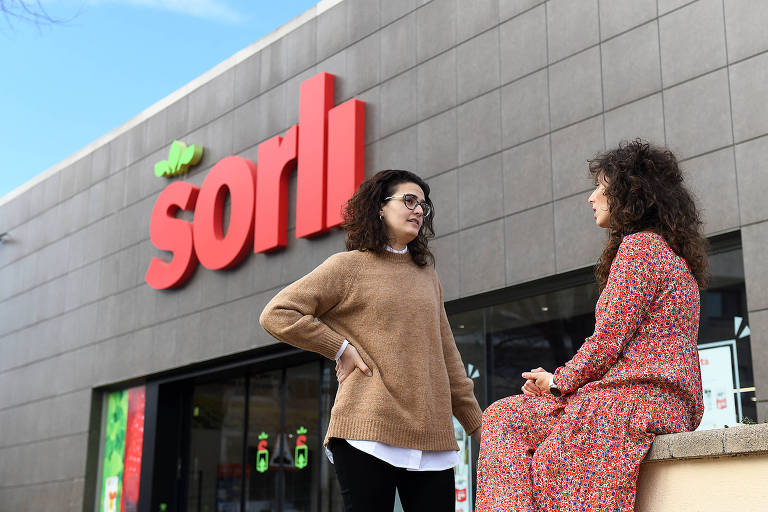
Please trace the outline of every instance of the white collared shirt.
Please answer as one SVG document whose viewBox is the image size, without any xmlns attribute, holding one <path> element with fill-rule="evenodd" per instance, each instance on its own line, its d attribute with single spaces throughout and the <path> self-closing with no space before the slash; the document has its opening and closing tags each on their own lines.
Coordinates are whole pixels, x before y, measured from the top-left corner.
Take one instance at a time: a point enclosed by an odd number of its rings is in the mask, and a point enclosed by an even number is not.
<svg viewBox="0 0 768 512">
<path fill-rule="evenodd" d="M 438 471 L 455 467 L 459 463 L 458 452 L 454 450 L 436 451 L 422 450 L 398 447 L 375 441 L 363 440 L 354 440 L 346 439 L 348 443 L 355 448 L 375 457 L 394 466 L 413 471 Z M 346 338 L 336 356 L 337 361 L 348 345 Z M 387 245 L 387 251 L 404 255 L 408 250 L 407 246 L 403 251 L 396 250 Z M 334 463 L 332 453 L 326 446 L 325 451 L 330 462 Z"/>
</svg>

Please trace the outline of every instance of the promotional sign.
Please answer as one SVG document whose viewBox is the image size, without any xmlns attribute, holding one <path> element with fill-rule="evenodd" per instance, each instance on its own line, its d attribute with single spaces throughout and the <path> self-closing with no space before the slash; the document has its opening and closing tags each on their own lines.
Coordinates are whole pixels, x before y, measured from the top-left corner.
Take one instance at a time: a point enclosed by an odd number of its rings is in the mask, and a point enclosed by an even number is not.
<svg viewBox="0 0 768 512">
<path fill-rule="evenodd" d="M 453 422 L 456 440 L 459 446 L 459 462 L 455 469 L 454 477 L 455 481 L 455 508 L 456 512 L 470 512 L 474 509 L 472 507 L 471 486 L 472 482 L 471 475 L 471 442 L 470 438 L 456 418 L 454 417 Z"/>
<path fill-rule="evenodd" d="M 294 464 L 297 469 L 304 469 L 308 464 L 308 448 L 306 444 L 307 440 L 307 429 L 301 425 L 297 430 L 296 445 L 295 447 Z"/>
<path fill-rule="evenodd" d="M 113 392 L 108 394 L 103 457 L 101 511 L 106 512 L 137 512 L 138 506 L 144 427 L 145 393 L 144 386 Z"/>
<path fill-rule="evenodd" d="M 257 447 L 257 455 L 256 470 L 260 473 L 264 473 L 268 470 L 269 462 L 268 440 L 268 436 L 265 432 L 261 432 L 258 437 L 259 441 Z"/>
<path fill-rule="evenodd" d="M 173 253 L 170 262 L 158 257 L 152 258 L 144 280 L 155 289 L 175 288 L 184 284 L 194 272 L 198 263 L 211 270 L 229 269 L 240 263 L 250 251 L 257 253 L 274 251 L 287 245 L 288 183 L 293 168 L 297 171 L 296 212 L 296 238 L 305 238 L 319 235 L 342 223 L 342 209 L 364 178 L 364 103 L 354 98 L 333 108 L 334 75 L 320 73 L 300 84 L 299 121 L 284 134 L 260 143 L 257 148 L 258 165 L 242 157 L 228 156 L 214 165 L 200 187 L 179 181 L 169 184 L 160 194 L 154 206 L 150 223 L 150 237 L 156 248 Z M 181 172 L 198 161 L 203 149 L 175 141 L 168 161 L 159 162 L 156 174 L 166 176 Z M 180 209 L 194 212 L 192 223 L 177 217 Z M 230 216 L 226 232 L 223 223 L 227 196 L 229 196 Z"/>
<path fill-rule="evenodd" d="M 735 341 L 711 343 L 699 345 L 699 354 L 705 411 L 698 430 L 722 428 L 726 425 L 734 425 L 739 422 L 737 395 L 734 391 L 738 386 L 734 363 Z"/>
</svg>

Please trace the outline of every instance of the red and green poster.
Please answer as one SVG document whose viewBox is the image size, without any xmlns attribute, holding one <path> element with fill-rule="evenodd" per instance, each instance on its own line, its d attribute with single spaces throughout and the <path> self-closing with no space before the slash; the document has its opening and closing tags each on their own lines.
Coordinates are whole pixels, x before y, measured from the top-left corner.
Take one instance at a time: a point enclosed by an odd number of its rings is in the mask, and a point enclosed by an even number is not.
<svg viewBox="0 0 768 512">
<path fill-rule="evenodd" d="M 105 428 L 101 512 L 136 512 L 138 507 L 141 461 L 144 427 L 145 390 L 144 386 L 109 393 L 107 400 L 107 416 Z"/>
</svg>

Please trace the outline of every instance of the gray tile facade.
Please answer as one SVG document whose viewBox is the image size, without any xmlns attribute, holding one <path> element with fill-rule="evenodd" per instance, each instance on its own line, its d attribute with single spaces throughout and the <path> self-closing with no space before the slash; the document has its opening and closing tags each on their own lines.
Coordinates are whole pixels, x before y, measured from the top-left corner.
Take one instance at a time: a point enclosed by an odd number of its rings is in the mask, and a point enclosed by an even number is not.
<svg viewBox="0 0 768 512">
<path fill-rule="evenodd" d="M 547 66 L 546 21 L 546 11 L 545 6 L 541 5 L 502 24 L 500 28 L 500 43 L 501 79 L 505 83 Z"/>
<path fill-rule="evenodd" d="M 699 0 L 669 14 L 660 19 L 659 26 L 662 70 L 665 88 L 721 67 L 725 64 L 726 58 L 723 13 L 723 4 L 721 0 Z"/>
<path fill-rule="evenodd" d="M 9 232 L 0 254 L 0 510 L 83 510 L 90 403 L 101 396 L 99 388 L 274 343 L 256 324 L 256 316 L 275 291 L 315 267 L 327 256 L 344 248 L 341 232 L 306 240 L 288 234 L 288 248 L 275 254 L 251 254 L 234 270 L 219 273 L 200 267 L 183 289 L 160 292 L 149 289 L 143 279 L 151 257 L 162 256 L 149 239 L 149 217 L 159 193 L 169 181 L 153 177 L 153 167 L 175 139 L 206 146 L 203 161 L 182 179 L 200 187 L 212 165 L 231 153 L 257 160 L 256 145 L 298 123 L 299 83 L 321 70 L 337 75 L 336 103 L 354 97 L 366 102 L 366 176 L 383 167 L 409 167 L 430 181 L 437 210 L 434 250 L 446 300 L 459 299 L 595 264 L 606 234 L 595 227 L 588 205 L 587 159 L 623 140 L 642 137 L 673 149 L 701 206 L 707 234 L 741 231 L 758 399 L 768 401 L 768 252 L 768 207 L 764 198 L 768 185 L 767 31 L 768 7 L 759 0 L 430 0 L 345 0 L 223 70 L 184 96 L 162 104 L 155 115 L 140 119 L 13 199 L 0 198 L 0 233 Z M 295 226 L 295 178 L 291 180 L 289 226 Z M 768 417 L 768 406 L 759 402 L 761 419 Z"/>
<path fill-rule="evenodd" d="M 661 82 L 657 25 L 655 21 L 641 26 L 605 42 L 602 47 L 603 84 L 605 108 L 610 109 L 647 95 L 659 90 Z"/>
</svg>

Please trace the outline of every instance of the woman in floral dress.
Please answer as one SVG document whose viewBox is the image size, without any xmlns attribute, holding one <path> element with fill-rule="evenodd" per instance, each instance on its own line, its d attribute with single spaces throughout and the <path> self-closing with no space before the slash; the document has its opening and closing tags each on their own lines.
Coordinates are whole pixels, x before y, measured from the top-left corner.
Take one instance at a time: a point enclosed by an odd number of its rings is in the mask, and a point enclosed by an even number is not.
<svg viewBox="0 0 768 512">
<path fill-rule="evenodd" d="M 596 329 L 571 360 L 551 373 L 540 368 L 524 373 L 523 394 L 498 400 L 484 412 L 477 482 L 477 511 L 633 511 L 638 469 L 656 434 L 695 430 L 703 414 L 702 390 L 697 345 L 699 314 L 699 287 L 705 286 L 707 278 L 706 242 L 699 232 L 701 222 L 691 195 L 684 187 L 682 174 L 673 154 L 638 140 L 625 144 L 590 161 L 590 172 L 597 186 L 589 199 L 597 225 L 609 231 L 609 238 L 595 270 L 602 291 L 596 307 Z"/>
</svg>

